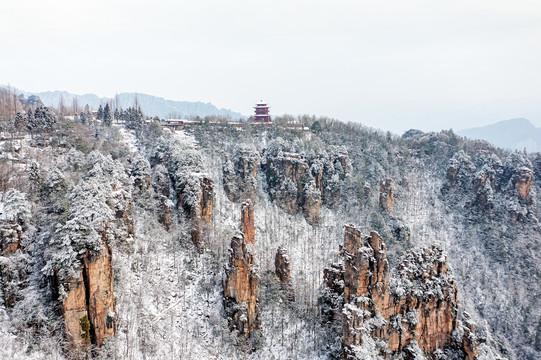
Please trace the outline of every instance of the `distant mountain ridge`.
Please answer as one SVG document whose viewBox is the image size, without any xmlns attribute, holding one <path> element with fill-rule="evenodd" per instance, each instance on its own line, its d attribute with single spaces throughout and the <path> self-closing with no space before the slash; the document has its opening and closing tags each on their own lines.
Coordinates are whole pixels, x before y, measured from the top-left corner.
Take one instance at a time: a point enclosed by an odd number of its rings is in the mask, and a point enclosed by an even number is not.
<svg viewBox="0 0 541 360">
<path fill-rule="evenodd" d="M 516 150 L 521 150 L 525 149 L 529 152 L 534 152 L 541 151 L 541 129 L 534 126 L 529 120 L 522 118 L 516 118 L 498 122 L 487 126 L 467 129 L 459 131 L 456 134 L 472 139 L 479 139 L 488 141 L 497 146 L 502 148 Z"/>
<path fill-rule="evenodd" d="M 136 97 L 141 108 L 145 115 L 155 117 L 166 118 L 173 113 L 185 117 L 194 116 L 198 116 L 202 117 L 211 115 L 229 117 L 233 119 L 246 118 L 241 113 L 235 112 L 229 109 L 219 108 L 210 103 L 168 100 L 163 98 L 141 93 L 121 93 L 117 94 L 120 105 L 123 109 L 134 105 Z M 66 106 L 70 106 L 74 98 L 77 98 L 78 105 L 82 108 L 87 104 L 93 109 L 97 109 L 100 105 L 110 101 L 114 98 L 100 97 L 94 94 L 89 94 L 79 95 L 64 91 L 29 92 L 11 88 L 19 93 L 22 93 L 26 96 L 33 95 L 38 95 L 46 106 L 58 106 L 61 98 Z"/>
</svg>

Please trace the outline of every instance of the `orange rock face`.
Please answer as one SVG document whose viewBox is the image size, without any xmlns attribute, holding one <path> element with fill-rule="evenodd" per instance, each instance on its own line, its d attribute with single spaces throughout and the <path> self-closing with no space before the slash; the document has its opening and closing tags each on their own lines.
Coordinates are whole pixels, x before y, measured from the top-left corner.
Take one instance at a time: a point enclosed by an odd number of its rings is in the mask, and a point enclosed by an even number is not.
<svg viewBox="0 0 541 360">
<path fill-rule="evenodd" d="M 4 256 L 8 256 L 14 253 L 20 246 L 22 238 L 22 227 L 17 223 L 7 223 L 1 225 L 0 232 L 0 254 Z"/>
<path fill-rule="evenodd" d="M 253 219 L 253 209 L 248 202 L 242 209 L 242 229 L 246 229 L 247 233 L 234 236 L 231 242 L 229 262 L 225 270 L 225 277 L 222 282 L 224 297 L 224 307 L 229 320 L 229 325 L 231 330 L 238 330 L 239 334 L 247 338 L 260 328 L 259 312 L 257 299 L 258 295 L 259 277 L 255 269 L 254 256 L 255 247 L 254 249 L 255 233 L 251 232 L 254 228 Z"/>
<path fill-rule="evenodd" d="M 251 201 L 249 200 L 242 204 L 241 209 L 241 222 L 242 232 L 244 235 L 245 242 L 249 244 L 255 245 L 255 237 L 254 214 L 254 209 Z"/>
<path fill-rule="evenodd" d="M 448 273 L 446 259 L 441 250 L 434 247 L 418 252 L 408 252 L 399 268 L 398 275 L 389 281 L 389 270 L 384 242 L 377 233 L 373 232 L 364 240 L 359 230 L 352 226 L 347 226 L 342 251 L 344 258 L 342 328 L 344 358 L 354 358 L 354 345 L 361 345 L 363 335 L 381 339 L 386 343 L 390 354 L 401 353 L 414 339 L 425 354 L 430 355 L 438 348 L 445 348 L 451 344 L 452 332 L 458 327 L 457 314 L 457 293 L 452 275 Z M 334 284 L 339 283 L 336 279 L 332 279 Z M 339 270 L 332 273 L 340 274 Z"/>
<path fill-rule="evenodd" d="M 91 344 L 101 346 L 106 338 L 115 334 L 115 301 L 113 289 L 112 251 L 104 240 L 104 250 L 99 257 L 92 259 L 87 251 L 83 259 L 83 268 L 77 278 L 64 281 L 64 285 L 67 295 L 62 302 L 65 328 L 76 345 Z"/>
<path fill-rule="evenodd" d="M 531 186 L 533 182 L 533 171 L 529 169 L 522 169 L 518 174 L 513 177 L 514 186 L 518 193 L 519 197 L 529 202 L 532 200 L 529 193 Z"/>
<path fill-rule="evenodd" d="M 67 332 L 76 346 L 87 345 L 91 343 L 90 330 L 90 325 L 88 315 L 88 311 L 86 299 L 86 289 L 83 277 L 83 273 L 82 270 L 77 278 L 64 281 L 64 286 L 67 296 L 62 302 L 62 309 L 64 317 L 64 324 Z"/>
<path fill-rule="evenodd" d="M 392 210 L 394 202 L 394 196 L 392 188 L 392 181 L 391 179 L 387 179 L 380 182 L 380 194 L 379 199 L 381 208 L 386 211 L 389 212 Z"/>
<path fill-rule="evenodd" d="M 104 242 L 104 250 L 101 256 L 93 260 L 87 255 L 84 259 L 84 268 L 85 278 L 88 300 L 88 311 L 91 328 L 91 336 L 94 337 L 96 345 L 101 346 L 106 338 L 115 334 L 115 323 L 114 319 L 115 313 L 115 300 L 113 290 L 113 280 L 112 251 L 109 245 Z"/>
</svg>

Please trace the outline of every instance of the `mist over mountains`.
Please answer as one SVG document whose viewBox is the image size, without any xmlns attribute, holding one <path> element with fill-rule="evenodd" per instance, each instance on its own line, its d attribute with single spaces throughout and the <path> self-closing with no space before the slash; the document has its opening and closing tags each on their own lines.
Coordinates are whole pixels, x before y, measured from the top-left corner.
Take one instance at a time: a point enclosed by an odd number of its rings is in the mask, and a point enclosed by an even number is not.
<svg viewBox="0 0 541 360">
<path fill-rule="evenodd" d="M 525 149 L 529 152 L 536 152 L 541 150 L 541 129 L 534 126 L 528 119 L 522 118 L 516 118 L 498 122 L 487 126 L 467 129 L 459 131 L 456 133 L 471 139 L 479 139 L 488 141 L 501 148 L 515 150 L 521 150 Z"/>
<path fill-rule="evenodd" d="M 157 116 L 161 118 L 166 118 L 173 114 L 184 117 L 197 116 L 220 116 L 229 117 L 233 119 L 244 118 L 245 116 L 229 109 L 219 108 L 210 103 L 168 100 L 160 97 L 144 94 L 130 92 L 132 93 L 121 93 L 117 94 L 117 98 L 122 108 L 126 108 L 134 105 L 136 98 L 144 114 L 152 117 Z M 87 103 L 92 109 L 97 109 L 100 105 L 115 99 L 89 94 L 79 95 L 64 91 L 29 92 L 17 90 L 18 93 L 22 93 L 26 96 L 32 95 L 36 95 L 40 97 L 45 106 L 52 106 L 57 107 L 62 99 L 66 106 L 70 106 L 76 97 L 79 107 L 84 107 Z"/>
</svg>

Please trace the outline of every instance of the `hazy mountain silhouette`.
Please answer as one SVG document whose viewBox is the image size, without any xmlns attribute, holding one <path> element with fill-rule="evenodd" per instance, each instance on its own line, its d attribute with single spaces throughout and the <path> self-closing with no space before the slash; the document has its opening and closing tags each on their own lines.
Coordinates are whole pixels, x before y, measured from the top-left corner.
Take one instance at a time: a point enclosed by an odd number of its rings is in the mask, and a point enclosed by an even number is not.
<svg viewBox="0 0 541 360">
<path fill-rule="evenodd" d="M 141 108 L 145 115 L 154 117 L 167 118 L 170 114 L 175 113 L 182 117 L 197 116 L 203 117 L 213 115 L 228 117 L 235 119 L 246 117 L 240 113 L 236 112 L 229 109 L 219 108 L 210 103 L 168 100 L 163 98 L 145 94 L 137 93 L 119 93 L 118 97 L 121 108 L 126 108 L 134 105 L 136 97 Z M 11 87 L 11 89 L 26 96 L 33 95 L 38 95 L 46 106 L 52 106 L 57 107 L 62 99 L 66 107 L 72 105 L 73 98 L 77 98 L 78 106 L 82 109 L 87 103 L 93 109 L 97 109 L 99 105 L 111 101 L 111 98 L 104 97 L 100 97 L 94 94 L 89 94 L 79 95 L 64 91 L 28 92 Z"/>
<path fill-rule="evenodd" d="M 522 150 L 525 149 L 530 152 L 541 151 L 541 128 L 536 128 L 529 120 L 522 118 L 513 119 L 502 121 L 487 126 L 467 129 L 459 131 L 456 133 L 471 139 L 480 139 L 488 141 L 501 148 Z"/>
</svg>

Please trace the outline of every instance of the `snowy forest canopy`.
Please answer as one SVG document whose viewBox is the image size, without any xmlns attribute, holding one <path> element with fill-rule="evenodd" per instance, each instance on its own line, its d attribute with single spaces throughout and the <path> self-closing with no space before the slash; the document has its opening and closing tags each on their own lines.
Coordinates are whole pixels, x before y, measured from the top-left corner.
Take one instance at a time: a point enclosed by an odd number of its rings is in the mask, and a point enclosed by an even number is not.
<svg viewBox="0 0 541 360">
<path fill-rule="evenodd" d="M 365 235 L 375 229 L 385 241 L 390 268 L 398 266 L 408 251 L 436 244 L 445 251 L 454 273 L 460 301 L 460 317 L 465 312 L 478 324 L 479 358 L 537 359 L 541 353 L 539 206 L 541 156 L 500 150 L 483 141 L 467 141 L 446 130 L 438 133 L 408 132 L 402 137 L 327 118 L 281 116 L 270 127 L 232 126 L 211 118 L 177 133 L 160 127 L 158 119 L 146 119 L 136 104 L 123 111 L 107 103 L 94 115 L 91 108 L 61 104 L 57 110 L 43 106 L 38 99 L 24 99 L 2 90 L 0 100 L 0 123 L 2 135 L 0 170 L 2 238 L 0 262 L 0 341 L 5 358 L 75 358 L 87 353 L 99 358 L 337 358 L 341 354 L 340 323 L 323 320 L 323 269 L 340 261 L 339 247 L 344 241 L 344 224 L 356 224 Z M 253 253 L 260 282 L 258 300 L 262 331 L 246 340 L 230 331 L 222 302 L 222 267 L 228 263 L 230 241 L 240 228 L 240 200 L 230 194 L 248 188 L 254 202 L 255 244 Z M 64 312 L 78 278 L 88 282 L 93 267 L 110 251 L 115 303 L 104 313 L 115 333 L 98 346 L 99 335 L 90 315 L 91 328 L 79 335 L 86 347 L 72 348 L 66 328 Z M 287 249 L 295 301 L 289 301 L 274 273 L 277 247 Z M 359 353 L 374 358 L 381 357 L 381 344 L 366 338 Z M 207 188 L 202 178 L 213 183 L 211 214 L 202 208 Z M 440 359 L 461 355 L 442 351 Z M 193 220 L 209 218 L 208 224 Z"/>
</svg>

